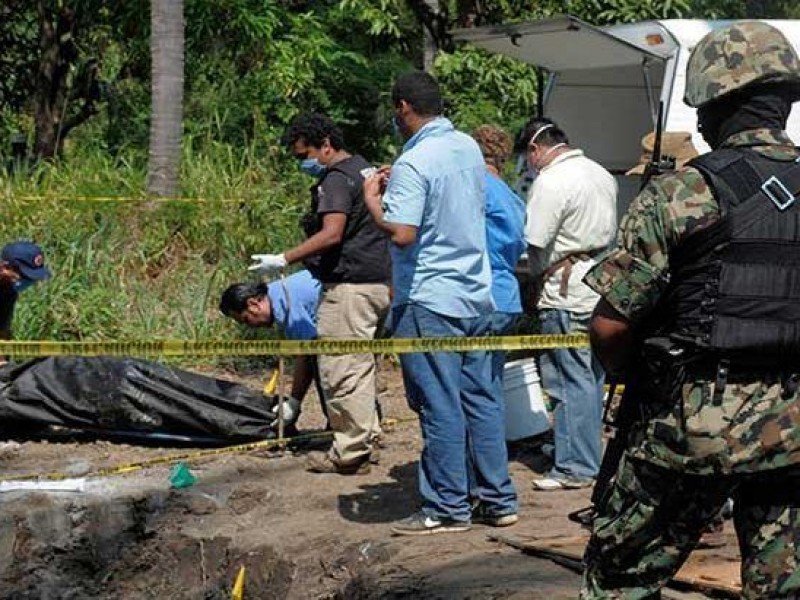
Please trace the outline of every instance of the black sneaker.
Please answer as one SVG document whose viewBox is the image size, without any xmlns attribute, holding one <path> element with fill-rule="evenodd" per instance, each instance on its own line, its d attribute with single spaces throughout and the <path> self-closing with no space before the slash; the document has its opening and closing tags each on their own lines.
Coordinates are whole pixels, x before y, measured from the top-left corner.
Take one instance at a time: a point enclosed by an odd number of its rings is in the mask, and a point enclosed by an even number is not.
<svg viewBox="0 0 800 600">
<path fill-rule="evenodd" d="M 505 527 L 513 525 L 519 521 L 517 513 L 507 513 L 499 514 L 491 512 L 485 503 L 479 502 L 473 506 L 471 518 L 473 523 L 477 523 L 495 527 Z"/>
<path fill-rule="evenodd" d="M 438 518 L 429 516 L 422 512 L 418 512 L 406 518 L 396 522 L 392 525 L 391 530 L 395 535 L 425 535 L 437 533 L 458 532 L 465 532 L 469 530 L 471 526 L 468 521 L 458 521 Z"/>
</svg>

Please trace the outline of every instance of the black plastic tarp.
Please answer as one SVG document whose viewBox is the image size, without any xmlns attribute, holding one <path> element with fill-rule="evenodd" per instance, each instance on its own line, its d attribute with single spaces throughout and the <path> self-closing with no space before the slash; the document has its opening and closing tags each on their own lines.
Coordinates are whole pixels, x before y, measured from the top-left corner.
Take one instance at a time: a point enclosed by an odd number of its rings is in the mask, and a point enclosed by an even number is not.
<svg viewBox="0 0 800 600">
<path fill-rule="evenodd" d="M 242 385 L 138 359 L 105 357 L 51 357 L 20 363 L 10 363 L 0 368 L 0 429 L 12 434 L 18 429 L 54 425 L 74 429 L 145 434 L 170 434 L 178 436 L 196 436 L 223 441 L 274 438 L 273 425 L 276 421 L 277 397 L 265 395 Z M 296 401 L 291 398 L 293 413 L 297 413 Z"/>
</svg>

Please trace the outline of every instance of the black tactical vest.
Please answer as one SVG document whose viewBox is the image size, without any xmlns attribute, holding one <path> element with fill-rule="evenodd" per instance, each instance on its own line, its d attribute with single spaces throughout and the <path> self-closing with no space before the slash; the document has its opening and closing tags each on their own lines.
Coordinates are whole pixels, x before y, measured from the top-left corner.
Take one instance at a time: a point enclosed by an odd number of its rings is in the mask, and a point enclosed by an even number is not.
<svg viewBox="0 0 800 600">
<path fill-rule="evenodd" d="M 322 216 L 318 213 L 319 201 L 319 188 L 326 177 L 335 172 L 343 174 L 351 187 L 353 200 L 352 209 L 348 215 L 341 244 L 318 255 L 309 257 L 303 261 L 305 266 L 323 283 L 387 283 L 391 274 L 388 236 L 377 227 L 366 206 L 363 196 L 363 177 L 360 171 L 370 166 L 361 156 L 355 155 L 347 159 L 330 166 L 320 181 L 311 188 L 312 200 L 310 210 L 300 218 L 300 225 L 308 238 L 322 230 Z"/>
<path fill-rule="evenodd" d="M 690 234 L 670 253 L 670 284 L 656 311 L 657 335 L 666 336 L 699 353 L 699 358 L 730 359 L 739 364 L 761 367 L 783 366 L 800 361 L 800 194 L 800 164 L 766 158 L 747 148 L 716 150 L 688 163 L 702 173 L 719 204 L 721 219 L 710 226 Z"/>
</svg>

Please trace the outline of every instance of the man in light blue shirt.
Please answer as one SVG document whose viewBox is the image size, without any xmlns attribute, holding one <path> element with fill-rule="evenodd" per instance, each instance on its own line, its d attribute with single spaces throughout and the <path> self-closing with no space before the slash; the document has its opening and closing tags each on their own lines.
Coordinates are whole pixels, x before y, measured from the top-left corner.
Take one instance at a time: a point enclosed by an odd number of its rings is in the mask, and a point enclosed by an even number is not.
<svg viewBox="0 0 800 600">
<path fill-rule="evenodd" d="M 383 198 L 384 222 L 412 227 L 416 230 L 415 243 L 406 245 L 395 243 L 391 246 L 394 292 L 393 307 L 414 303 L 442 315 L 460 318 L 476 317 L 494 309 L 491 296 L 491 271 L 485 243 L 484 181 L 482 157 L 473 140 L 467 135 L 457 131 L 447 119 L 439 117 L 429 122 L 405 144 L 403 153 L 392 167 L 388 190 Z M 481 203 L 473 202 L 473 198 L 481 198 Z"/>
<path fill-rule="evenodd" d="M 219 309 L 222 313 L 240 323 L 253 327 L 270 327 L 277 323 L 286 338 L 297 340 L 311 340 L 317 337 L 316 316 L 322 293 L 322 283 L 307 270 L 301 270 L 285 278 L 268 284 L 246 283 L 239 283 L 229 286 L 223 293 L 220 300 Z M 291 396 L 302 402 L 313 380 L 316 386 L 324 414 L 326 409 L 315 356 L 297 356 L 294 365 Z"/>
<path fill-rule="evenodd" d="M 365 182 L 365 201 L 376 223 L 391 236 L 394 294 L 390 325 L 395 337 L 483 336 L 490 332 L 490 318 L 495 309 L 491 294 L 491 274 L 486 245 L 484 182 L 484 160 L 474 139 L 455 130 L 451 122 L 441 116 L 442 100 L 437 80 L 422 71 L 399 76 L 392 89 L 396 125 L 406 141 L 402 155 L 389 170 L 384 168 Z M 503 402 L 493 386 L 491 355 L 487 352 L 402 354 L 400 358 L 409 405 L 419 414 L 424 444 L 419 469 L 419 485 L 423 502 L 422 511 L 394 524 L 391 531 L 404 535 L 465 531 L 473 520 L 497 526 L 509 525 L 517 521 L 517 495 L 509 476 L 504 436 Z M 474 465 L 477 486 L 470 491 L 467 463 Z M 477 500 L 477 510 L 472 510 L 471 500 Z"/>
</svg>

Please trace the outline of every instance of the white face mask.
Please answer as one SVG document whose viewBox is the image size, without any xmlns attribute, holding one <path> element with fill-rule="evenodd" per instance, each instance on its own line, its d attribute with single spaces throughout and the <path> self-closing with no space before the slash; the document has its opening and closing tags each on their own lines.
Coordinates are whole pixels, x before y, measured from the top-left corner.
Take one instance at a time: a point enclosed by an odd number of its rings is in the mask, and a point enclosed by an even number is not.
<svg viewBox="0 0 800 600">
<path fill-rule="evenodd" d="M 560 143 L 553 146 L 542 156 L 542 161 L 554 151 L 561 147 L 566 146 L 566 144 L 564 143 Z"/>
<path fill-rule="evenodd" d="M 551 147 L 539 158 L 538 163 L 540 164 L 544 163 L 546 157 L 550 155 L 554 151 L 561 147 L 566 146 L 566 143 L 560 143 Z M 531 161 L 528 161 L 531 169 L 538 173 L 542 167 L 539 167 L 531 163 Z M 546 166 L 546 164 L 542 166 Z"/>
<path fill-rule="evenodd" d="M 528 142 L 528 150 L 534 144 L 539 135 L 547 130 L 556 127 L 552 122 L 544 125 L 537 129 Z M 559 143 L 547 150 L 542 156 L 538 163 L 542 163 L 547 156 L 554 151 L 559 148 L 567 145 L 564 143 Z M 540 168 L 531 163 L 530 168 L 538 173 Z"/>
</svg>

